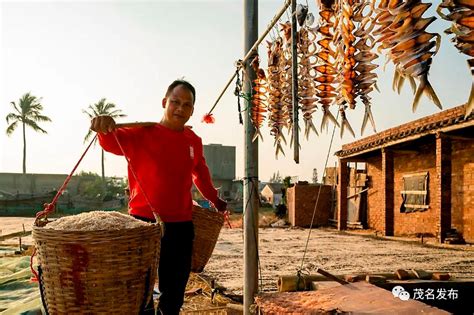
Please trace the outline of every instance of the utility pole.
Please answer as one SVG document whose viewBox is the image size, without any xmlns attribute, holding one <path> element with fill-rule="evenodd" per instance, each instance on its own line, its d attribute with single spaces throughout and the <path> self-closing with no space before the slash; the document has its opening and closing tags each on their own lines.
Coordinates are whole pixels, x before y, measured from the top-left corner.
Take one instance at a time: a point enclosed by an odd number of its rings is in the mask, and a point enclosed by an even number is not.
<svg viewBox="0 0 474 315">
<path fill-rule="evenodd" d="M 249 315 L 251 305 L 254 304 L 254 298 L 258 290 L 258 182 L 258 138 L 252 141 L 254 129 L 251 119 L 251 111 L 252 103 L 246 100 L 246 107 L 244 123 L 245 133 L 244 145 L 245 145 L 244 159 L 245 163 L 244 178 L 244 206 L 243 210 L 244 216 L 244 309 L 244 315 Z M 244 0 L 244 54 L 246 55 L 251 50 L 258 38 L 258 0 Z M 244 65 L 246 74 L 243 85 L 243 93 L 248 96 L 252 94 L 253 81 L 256 79 L 256 75 L 250 64 L 253 58 L 248 58 Z M 254 48 L 255 55 L 258 48 Z"/>
<path fill-rule="evenodd" d="M 296 0 L 292 0 L 291 3 L 292 18 L 291 23 L 292 29 L 291 27 L 292 34 L 291 38 L 292 42 L 292 106 L 292 113 L 293 121 L 292 132 L 294 151 L 294 159 L 295 163 L 299 164 L 299 119 L 298 115 L 299 111 L 298 94 L 298 72 L 297 49 L 297 30 L 296 7 Z"/>
</svg>

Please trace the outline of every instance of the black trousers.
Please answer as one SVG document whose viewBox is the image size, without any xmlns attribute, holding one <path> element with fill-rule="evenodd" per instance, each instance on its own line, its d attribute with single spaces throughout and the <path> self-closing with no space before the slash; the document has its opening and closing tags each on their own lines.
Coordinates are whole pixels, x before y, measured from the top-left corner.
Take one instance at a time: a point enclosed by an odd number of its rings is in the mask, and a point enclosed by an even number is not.
<svg viewBox="0 0 474 315">
<path fill-rule="evenodd" d="M 164 223 L 164 233 L 161 240 L 160 257 L 158 272 L 159 289 L 161 294 L 157 314 L 170 315 L 178 315 L 184 301 L 184 295 L 191 268 L 192 249 L 194 237 L 194 228 L 192 220 L 184 222 L 174 222 Z M 150 302 L 141 313 L 141 315 L 147 315 L 154 314 L 153 299 Z M 154 221 L 134 215 L 135 218 L 148 222 Z"/>
<path fill-rule="evenodd" d="M 159 285 L 159 289 L 162 294 L 159 301 L 159 310 L 165 315 L 178 315 L 184 300 L 184 295 L 191 269 L 192 250 L 194 235 L 194 228 L 192 220 L 185 222 L 174 222 L 164 223 L 164 234 L 161 241 L 160 258 L 158 271 Z"/>
</svg>

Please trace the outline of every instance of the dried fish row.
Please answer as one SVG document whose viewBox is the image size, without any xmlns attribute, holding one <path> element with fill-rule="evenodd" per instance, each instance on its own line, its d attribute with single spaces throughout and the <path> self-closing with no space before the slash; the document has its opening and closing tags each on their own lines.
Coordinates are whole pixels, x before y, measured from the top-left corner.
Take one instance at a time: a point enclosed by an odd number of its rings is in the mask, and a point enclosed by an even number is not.
<svg viewBox="0 0 474 315">
<path fill-rule="evenodd" d="M 426 32 L 426 28 L 436 19 L 435 17 L 423 18 L 422 16 L 432 3 L 424 3 L 419 0 L 404 1 L 402 0 L 381 0 L 376 10 L 377 15 L 376 22 L 380 27 L 373 33 L 378 36 L 377 42 L 382 43 L 378 50 L 388 50 L 388 57 L 395 65 L 395 72 L 393 86 L 399 91 L 405 79 L 408 78 L 412 86 L 416 90 L 412 107 L 414 112 L 419 103 L 422 94 L 426 94 L 433 102 L 437 107 L 442 108 L 441 103 L 430 83 L 428 80 L 428 74 L 432 62 L 432 58 L 437 52 L 439 48 L 441 38 L 439 34 Z M 418 87 L 416 88 L 415 79 L 419 81 Z"/>
<path fill-rule="evenodd" d="M 354 109 L 356 104 L 355 101 L 356 94 L 354 85 L 355 81 L 356 73 L 354 69 L 356 64 L 355 57 L 356 49 L 354 45 L 356 39 L 353 33 L 355 28 L 353 20 L 354 13 L 353 8 L 355 0 L 337 0 L 335 4 L 335 8 L 339 15 L 336 15 L 335 26 L 334 41 L 337 45 L 336 54 L 336 70 L 338 74 L 338 81 L 336 102 L 339 106 L 339 110 L 341 115 L 341 137 L 346 129 L 355 137 L 355 134 L 346 117 L 345 111 L 347 108 Z"/>
<path fill-rule="evenodd" d="M 467 117 L 473 112 L 474 108 L 474 57 L 474 31 L 474 0 L 443 0 L 437 9 L 438 14 L 444 19 L 452 22 L 451 27 L 445 30 L 445 33 L 455 35 L 451 40 L 459 51 L 469 56 L 468 63 L 469 68 L 470 68 L 473 81 L 471 85 L 471 90 L 468 101 L 465 105 L 466 110 L 465 115 Z M 447 15 L 442 12 L 445 8 L 450 12 Z"/>
<path fill-rule="evenodd" d="M 371 33 L 375 25 L 372 15 L 374 11 L 372 5 L 369 1 L 359 0 L 354 3 L 354 22 L 356 22 L 356 28 L 354 34 L 356 36 L 357 40 L 354 46 L 358 52 L 354 56 L 356 63 L 354 70 L 356 71 L 355 86 L 355 90 L 356 94 L 360 99 L 364 105 L 365 111 L 360 133 L 363 134 L 369 120 L 375 133 L 376 129 L 375 123 L 371 109 L 371 98 L 369 95 L 374 89 L 378 89 L 376 84 L 377 74 L 373 71 L 379 66 L 371 62 L 379 57 L 372 50 L 375 40 L 372 36 Z M 367 12 L 364 11 L 368 8 Z"/>
<path fill-rule="evenodd" d="M 304 25 L 299 31 L 298 44 L 298 56 L 299 60 L 298 65 L 298 100 L 303 116 L 305 127 L 305 136 L 307 140 L 311 131 L 315 132 L 317 136 L 318 134 L 313 122 L 313 113 L 317 110 L 315 83 L 314 79 L 311 73 L 312 68 L 316 65 L 317 58 L 315 54 L 316 49 L 314 43 L 316 35 L 308 26 Z"/>
<path fill-rule="evenodd" d="M 288 132 L 291 136 L 292 133 L 293 117 L 292 83 L 293 78 L 292 71 L 292 36 L 291 23 L 287 21 L 287 22 L 280 24 L 283 41 L 282 57 L 281 57 L 279 65 L 280 69 L 280 77 L 281 99 L 285 113 L 285 117 L 287 117 L 287 124 Z"/>
<path fill-rule="evenodd" d="M 315 30 L 318 35 L 316 49 L 317 63 L 313 70 L 315 70 L 315 74 L 313 77 L 315 85 L 317 99 L 323 113 L 321 124 L 321 130 L 328 127 L 329 120 L 335 124 L 338 125 L 337 121 L 332 114 L 329 107 L 334 104 L 336 95 L 333 84 L 336 78 L 335 61 L 335 53 L 333 41 L 334 33 L 334 25 L 335 17 L 334 4 L 335 0 L 321 0 L 319 3 L 320 10 L 319 14 L 320 16 L 319 23 Z"/>
<path fill-rule="evenodd" d="M 282 94 L 280 90 L 280 77 L 281 71 L 280 66 L 283 50 L 283 39 L 279 36 L 274 42 L 267 42 L 268 46 L 268 93 L 269 91 L 268 106 L 269 113 L 268 120 L 271 135 L 275 138 L 274 144 L 276 148 L 276 157 L 278 158 L 280 152 L 284 154 L 282 142 L 286 144 L 286 140 L 283 134 L 282 129 L 287 126 L 288 118 L 281 99 Z"/>
<path fill-rule="evenodd" d="M 255 129 L 255 133 L 253 137 L 252 141 L 255 141 L 259 136 L 263 141 L 263 137 L 260 131 L 260 129 L 266 117 L 265 114 L 267 113 L 268 101 L 268 84 L 266 75 L 264 70 L 260 68 L 259 61 L 259 56 L 257 55 L 251 63 L 252 67 L 258 77 L 254 81 L 254 92 L 252 96 L 251 119 L 253 125 Z"/>
</svg>

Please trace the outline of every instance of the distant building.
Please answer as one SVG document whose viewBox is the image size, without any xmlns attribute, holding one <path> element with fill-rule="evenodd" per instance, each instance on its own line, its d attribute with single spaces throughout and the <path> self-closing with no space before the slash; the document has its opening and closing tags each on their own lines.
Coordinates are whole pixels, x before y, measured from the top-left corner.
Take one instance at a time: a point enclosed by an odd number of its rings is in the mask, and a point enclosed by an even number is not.
<svg viewBox="0 0 474 315">
<path fill-rule="evenodd" d="M 234 180 L 235 180 L 236 166 L 236 150 L 235 146 L 227 146 L 219 144 L 210 144 L 203 146 L 204 155 L 215 187 L 219 190 L 219 195 L 220 197 L 229 201 L 235 199 L 234 195 L 236 190 Z M 193 185 L 193 198 L 198 200 L 203 198 Z M 207 206 L 204 201 L 200 204 Z"/>
<path fill-rule="evenodd" d="M 261 192 L 262 197 L 269 203 L 274 207 L 275 207 L 282 202 L 282 190 L 285 186 L 281 183 L 267 183 L 264 187 Z"/>
</svg>

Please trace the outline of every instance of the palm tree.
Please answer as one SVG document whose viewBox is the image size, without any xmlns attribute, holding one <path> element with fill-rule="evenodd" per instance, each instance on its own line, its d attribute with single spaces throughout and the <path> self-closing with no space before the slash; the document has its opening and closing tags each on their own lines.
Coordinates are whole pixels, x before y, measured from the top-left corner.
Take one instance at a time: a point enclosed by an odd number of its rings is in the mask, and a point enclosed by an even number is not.
<svg viewBox="0 0 474 315">
<path fill-rule="evenodd" d="M 44 122 L 51 121 L 50 118 L 41 114 L 43 107 L 41 103 L 41 99 L 33 95 L 29 92 L 20 97 L 18 105 L 14 102 L 9 103 L 14 107 L 14 112 L 9 113 L 6 117 L 7 126 L 6 133 L 9 137 L 14 131 L 20 122 L 22 124 L 23 138 L 23 174 L 26 174 L 26 126 L 30 127 L 37 132 L 48 133 L 38 125 L 38 122 Z"/>
<path fill-rule="evenodd" d="M 83 114 L 84 113 L 91 119 L 98 116 L 105 115 L 113 117 L 111 118 L 125 117 L 126 115 L 121 113 L 121 109 L 116 109 L 116 105 L 112 103 L 107 102 L 105 98 L 102 98 L 99 102 L 93 105 L 89 105 L 87 110 L 83 110 Z M 101 158 L 102 176 L 102 180 L 105 186 L 105 174 L 104 155 L 104 151 L 102 148 Z M 90 138 L 92 134 L 92 130 L 89 130 L 84 139 L 84 143 Z"/>
</svg>

